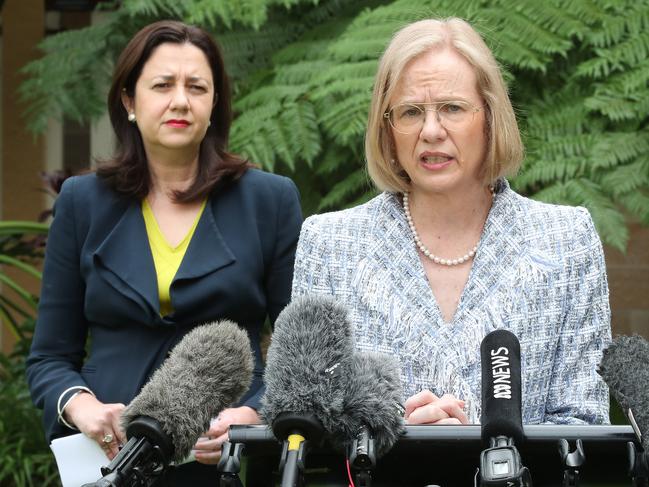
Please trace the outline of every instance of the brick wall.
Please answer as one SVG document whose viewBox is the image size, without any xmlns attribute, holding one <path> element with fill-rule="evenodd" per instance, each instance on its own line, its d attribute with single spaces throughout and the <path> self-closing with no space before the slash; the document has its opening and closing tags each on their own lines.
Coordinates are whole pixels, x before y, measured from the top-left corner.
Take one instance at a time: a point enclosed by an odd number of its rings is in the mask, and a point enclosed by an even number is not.
<svg viewBox="0 0 649 487">
<path fill-rule="evenodd" d="M 630 228 L 630 238 L 626 254 L 610 248 L 605 248 L 612 314 L 612 322 L 613 334 L 623 334 L 627 335 L 637 333 L 649 339 L 649 229 L 635 222 Z"/>
</svg>

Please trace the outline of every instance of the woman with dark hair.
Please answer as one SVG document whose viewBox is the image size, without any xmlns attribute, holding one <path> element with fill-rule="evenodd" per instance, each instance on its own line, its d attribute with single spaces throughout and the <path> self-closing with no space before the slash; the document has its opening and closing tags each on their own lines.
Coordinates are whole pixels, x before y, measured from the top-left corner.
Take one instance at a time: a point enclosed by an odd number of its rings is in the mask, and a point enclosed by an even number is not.
<svg viewBox="0 0 649 487">
<path fill-rule="evenodd" d="M 223 410 L 195 451 L 199 463 L 216 464 L 229 425 L 259 422 L 257 410 L 262 392 L 261 329 L 267 317 L 272 324 L 289 299 L 295 248 L 301 222 L 298 192 L 291 180 L 254 169 L 244 160 L 226 151 L 231 118 L 229 83 L 218 47 L 205 31 L 179 22 L 163 21 L 146 26 L 133 37 L 117 61 L 107 106 L 118 143 L 115 158 L 101 163 L 96 172 L 67 180 L 58 199 L 48 241 L 38 319 L 26 373 L 35 404 L 43 410 L 48 440 L 80 431 L 97 441 L 111 459 L 125 436 L 119 425 L 121 412 L 181 338 L 196 325 L 227 318 L 247 329 L 256 360 L 252 385 L 237 407 Z M 177 469 L 175 484 L 202 485 L 216 480 L 210 468 L 194 463 Z"/>
</svg>

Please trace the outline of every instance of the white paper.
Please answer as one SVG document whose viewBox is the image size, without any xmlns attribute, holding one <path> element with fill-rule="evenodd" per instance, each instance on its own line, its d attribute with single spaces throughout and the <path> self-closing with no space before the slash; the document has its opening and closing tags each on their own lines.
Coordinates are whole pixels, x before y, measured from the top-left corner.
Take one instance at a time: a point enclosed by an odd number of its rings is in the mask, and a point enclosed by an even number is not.
<svg viewBox="0 0 649 487">
<path fill-rule="evenodd" d="M 75 435 L 65 437 L 56 439 L 51 442 L 50 446 L 55 456 L 63 487 L 79 487 L 87 483 L 95 482 L 102 477 L 100 468 L 109 464 L 110 461 L 102 449 L 95 441 L 80 433 Z"/>
</svg>

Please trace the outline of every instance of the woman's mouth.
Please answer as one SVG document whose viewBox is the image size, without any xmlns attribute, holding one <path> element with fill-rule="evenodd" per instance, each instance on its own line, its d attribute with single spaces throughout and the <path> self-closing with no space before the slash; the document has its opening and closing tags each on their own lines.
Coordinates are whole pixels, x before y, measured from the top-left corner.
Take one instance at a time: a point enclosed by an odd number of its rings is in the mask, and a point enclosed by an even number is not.
<svg viewBox="0 0 649 487">
<path fill-rule="evenodd" d="M 432 170 L 439 170 L 444 168 L 451 164 L 454 160 L 454 158 L 450 156 L 446 155 L 422 155 L 420 158 L 420 162 L 425 169 Z"/>
<path fill-rule="evenodd" d="M 188 126 L 189 126 L 189 122 L 185 120 L 169 120 L 165 123 L 169 126 L 176 128 L 184 128 Z"/>
</svg>

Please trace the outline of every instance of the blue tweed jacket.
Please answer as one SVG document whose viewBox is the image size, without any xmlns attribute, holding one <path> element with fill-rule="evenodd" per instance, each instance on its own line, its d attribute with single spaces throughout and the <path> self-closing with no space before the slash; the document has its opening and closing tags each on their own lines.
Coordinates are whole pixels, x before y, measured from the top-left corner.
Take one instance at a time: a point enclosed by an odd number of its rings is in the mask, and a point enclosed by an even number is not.
<svg viewBox="0 0 649 487">
<path fill-rule="evenodd" d="M 452 322 L 444 322 L 429 285 L 398 196 L 385 192 L 363 205 L 347 210 L 309 217 L 303 225 L 297 250 L 292 295 L 331 294 L 349 307 L 357 349 L 392 354 L 401 361 L 404 393 L 407 397 L 427 387 L 438 395 L 450 393 L 465 400 L 470 422 L 479 423 L 481 388 L 480 344 L 483 337 L 495 328 L 505 328 L 517 335 L 521 344 L 523 379 L 523 422 L 528 423 L 608 423 L 608 389 L 595 371 L 602 351 L 610 341 L 610 314 L 603 248 L 586 209 L 544 204 L 522 197 L 510 189 L 506 181 L 501 181 L 491 210 L 487 219 L 471 271 Z"/>
</svg>

